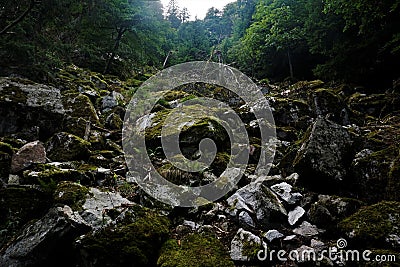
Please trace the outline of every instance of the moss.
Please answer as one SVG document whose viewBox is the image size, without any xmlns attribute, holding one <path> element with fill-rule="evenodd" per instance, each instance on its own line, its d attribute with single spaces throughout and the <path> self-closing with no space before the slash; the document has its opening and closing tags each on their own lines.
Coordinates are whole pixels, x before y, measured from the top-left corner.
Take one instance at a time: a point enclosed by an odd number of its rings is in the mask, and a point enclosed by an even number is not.
<svg viewBox="0 0 400 267">
<path fill-rule="evenodd" d="M 169 234 L 169 221 L 164 217 L 162 217 L 153 212 L 140 209 L 139 212 L 135 212 L 136 217 L 134 222 L 123 226 L 120 226 L 115 229 L 108 228 L 84 237 L 81 241 L 80 248 L 82 254 L 88 262 L 95 264 L 101 263 L 102 266 L 154 266 L 160 249 L 162 244 L 167 238 Z"/>
<path fill-rule="evenodd" d="M 400 201 L 400 152 L 399 155 L 391 164 L 391 168 L 390 166 L 388 181 L 387 192 L 387 199 L 396 201 Z"/>
<path fill-rule="evenodd" d="M 26 104 L 27 100 L 27 96 L 22 90 L 20 87 L 13 85 L 9 85 L 5 87 L 4 87 L 0 90 L 1 94 L 0 95 L 0 101 L 5 102 L 11 102 L 23 104 Z"/>
<path fill-rule="evenodd" d="M 66 114 L 72 117 L 77 117 L 75 118 L 83 117 L 89 120 L 93 123 L 99 124 L 99 119 L 97 115 L 96 111 L 92 103 L 88 97 L 82 94 L 76 93 L 69 93 L 71 94 L 67 94 L 63 95 L 62 100 Z"/>
<path fill-rule="evenodd" d="M 261 248 L 260 244 L 259 244 L 252 242 L 247 241 L 243 241 L 242 254 L 244 256 L 251 260 L 257 259 L 257 255 Z"/>
<path fill-rule="evenodd" d="M 0 152 L 3 152 L 8 154 L 11 155 L 13 154 L 13 148 L 10 144 L 2 142 L 0 142 Z"/>
<path fill-rule="evenodd" d="M 214 160 L 210 166 L 214 174 L 218 176 L 222 174 L 225 169 L 226 169 L 228 164 L 230 160 L 230 154 L 229 154 L 225 152 L 218 152 L 216 155 Z"/>
<path fill-rule="evenodd" d="M 339 227 L 343 232 L 350 233 L 355 238 L 364 242 L 371 243 L 383 242 L 386 236 L 390 234 L 400 234 L 400 203 L 398 202 L 383 201 L 383 202 L 378 203 L 371 206 L 361 208 L 358 212 L 340 222 Z"/>
<path fill-rule="evenodd" d="M 27 184 L 48 184 L 53 182 L 57 183 L 61 181 L 73 181 L 78 182 L 87 180 L 83 172 L 80 172 L 76 170 L 70 169 L 59 169 L 49 169 L 42 171 L 38 172 L 34 171 L 25 171 L 23 174 L 23 182 Z"/>
<path fill-rule="evenodd" d="M 89 156 L 89 148 L 91 145 L 90 143 L 77 136 L 64 132 L 62 132 L 55 135 L 48 141 L 46 146 L 47 148 L 47 154 L 50 159 L 54 161 L 67 161 L 85 159 Z"/>
<path fill-rule="evenodd" d="M 77 183 L 65 181 L 63 181 L 58 184 L 56 189 L 54 193 L 54 202 L 60 204 L 64 204 L 70 206 L 74 211 L 78 211 L 82 210 L 82 206 L 84 203 L 89 192 L 88 188 Z"/>
<path fill-rule="evenodd" d="M 165 95 L 164 93 L 164 99 L 167 101 L 172 101 L 178 99 L 180 99 L 188 95 L 187 94 L 187 93 L 183 91 L 177 90 L 170 90 L 172 91 L 168 91 Z"/>
<path fill-rule="evenodd" d="M 191 234 L 180 240 L 180 246 L 177 240 L 172 239 L 164 243 L 161 253 L 157 263 L 158 267 L 182 267 L 191 266 L 196 267 L 205 266 L 213 266 L 217 267 L 228 266 L 234 266 L 221 242 L 214 237 L 202 234 Z"/>
</svg>

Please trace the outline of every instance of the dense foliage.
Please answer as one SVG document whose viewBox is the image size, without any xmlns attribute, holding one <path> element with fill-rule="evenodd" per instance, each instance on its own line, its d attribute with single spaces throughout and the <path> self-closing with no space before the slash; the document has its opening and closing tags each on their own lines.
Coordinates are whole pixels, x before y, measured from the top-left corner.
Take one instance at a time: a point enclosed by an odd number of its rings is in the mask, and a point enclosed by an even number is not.
<svg viewBox="0 0 400 267">
<path fill-rule="evenodd" d="M 213 60 L 233 65 L 254 78 L 262 79 L 281 80 L 289 77 L 293 80 L 316 77 L 334 81 L 351 81 L 364 84 L 389 83 L 400 77 L 400 0 L 389 1 L 359 0 L 354 1 L 334 0 L 238 0 L 225 6 L 223 10 L 211 8 L 204 19 L 191 20 L 187 8 L 180 8 L 176 0 L 171 0 L 164 10 L 160 0 L 62 0 L 58 1 L 46 0 L 38 2 L 34 0 L 16 1 L 7 1 L 0 3 L 0 75 L 8 75 L 14 73 L 21 74 L 37 80 L 50 79 L 55 69 L 71 63 L 97 71 L 127 77 L 147 66 L 152 66 L 158 69 L 182 62 L 196 60 Z"/>
</svg>

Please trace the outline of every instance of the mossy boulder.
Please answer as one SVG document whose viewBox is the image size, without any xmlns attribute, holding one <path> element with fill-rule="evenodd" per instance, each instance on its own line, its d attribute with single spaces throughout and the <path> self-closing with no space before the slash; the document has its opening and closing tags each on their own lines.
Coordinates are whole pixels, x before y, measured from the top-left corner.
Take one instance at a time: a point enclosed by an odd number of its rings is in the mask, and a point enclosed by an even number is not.
<svg viewBox="0 0 400 267">
<path fill-rule="evenodd" d="M 335 93 L 332 89 L 319 88 L 311 93 L 310 92 L 309 99 L 310 106 L 312 106 L 315 114 L 317 116 L 321 115 L 324 116 L 328 115 L 330 120 L 342 125 L 346 125 L 350 124 L 348 107 L 340 96 Z"/>
<path fill-rule="evenodd" d="M 396 200 L 396 195 L 398 198 L 398 192 L 395 190 L 399 188 L 398 182 L 399 178 L 396 174 L 396 170 L 398 167 L 398 162 L 396 159 L 399 154 L 399 149 L 395 144 L 382 150 L 374 152 L 374 151 L 366 149 L 357 153 L 355 159 L 353 160 L 351 168 L 353 176 L 357 185 L 357 189 L 359 196 L 369 203 L 373 203 L 385 199 L 391 199 Z M 394 195 L 391 195 L 392 191 Z"/>
<path fill-rule="evenodd" d="M 102 266 L 155 266 L 161 246 L 167 239 L 169 235 L 169 222 L 167 218 L 158 215 L 154 212 L 141 210 L 134 218 L 134 222 L 124 225 L 120 225 L 115 228 L 113 227 L 106 228 L 94 233 L 87 235 L 80 240 L 78 246 L 80 253 L 82 262 L 84 266 L 97 266 L 99 263 Z"/>
<path fill-rule="evenodd" d="M 357 92 L 348 98 L 348 103 L 349 107 L 357 113 L 364 114 L 376 117 L 382 117 L 400 109 L 400 95 L 395 93 L 375 94 L 370 94 L 370 95 L 359 93 Z"/>
<path fill-rule="evenodd" d="M 348 172 L 354 152 L 353 151 L 353 143 L 349 132 L 341 126 L 329 120 L 322 118 L 318 118 L 305 134 L 302 144 L 293 163 L 295 170 L 300 176 L 299 182 L 314 189 L 324 192 L 337 188 L 348 180 Z"/>
<path fill-rule="evenodd" d="M 0 247 L 14 234 L 18 231 L 20 227 L 32 219 L 38 218 L 45 213 L 52 204 L 51 196 L 40 190 L 34 187 L 26 186 L 8 186 L 8 187 L 0 189 Z"/>
<path fill-rule="evenodd" d="M 233 267 L 234 265 L 221 242 L 216 238 L 212 236 L 203 234 L 191 234 L 178 241 L 174 239 L 169 240 L 163 244 L 160 255 L 158 259 L 157 266 L 162 267 L 184 267 L 188 266 L 199 267 L 204 266 L 227 267 Z"/>
<path fill-rule="evenodd" d="M 31 82 L 23 82 L 27 80 L 8 78 L 0 78 L 0 121 L 2 122 L 0 126 L 0 136 L 12 134 L 23 137 L 28 141 L 33 141 L 38 139 L 43 140 L 60 130 L 65 113 L 65 111 L 62 104 L 60 90 L 53 87 L 48 86 Z"/>
<path fill-rule="evenodd" d="M 310 221 L 318 226 L 324 226 L 332 230 L 332 232 L 336 232 L 335 228 L 337 223 L 342 220 L 356 212 L 364 204 L 361 201 L 354 199 L 335 196 L 323 195 L 318 195 L 318 201 L 313 203 L 308 211 L 308 217 Z"/>
<path fill-rule="evenodd" d="M 40 164 L 29 170 L 23 171 L 22 180 L 22 184 L 32 184 L 39 185 L 46 188 L 53 193 L 56 188 L 57 183 L 62 181 L 66 181 L 79 182 L 79 183 L 89 185 L 94 183 L 94 177 L 88 176 L 86 170 L 74 169 L 74 166 L 65 166 L 66 168 L 62 168 L 63 166 L 58 167 L 48 164 Z"/>
<path fill-rule="evenodd" d="M 72 134 L 70 134 L 65 132 L 61 132 L 56 134 L 52 137 L 50 139 L 46 144 L 47 155 L 51 160 L 56 161 L 64 161 L 79 160 L 83 160 L 88 158 L 90 153 L 89 154 L 90 143 Z"/>
<path fill-rule="evenodd" d="M 354 214 L 339 223 L 339 229 L 348 235 L 347 236 L 359 242 L 360 245 L 388 246 L 386 239 L 391 235 L 400 235 L 400 203 L 398 202 L 383 201 L 373 205 L 362 208 Z"/>
<path fill-rule="evenodd" d="M 272 108 L 272 112 L 274 117 L 275 123 L 278 127 L 282 127 L 291 126 L 301 129 L 305 130 L 308 126 L 311 120 L 312 113 L 310 108 L 308 104 L 305 100 L 285 97 L 274 97 L 270 99 L 270 104 Z"/>
<path fill-rule="evenodd" d="M 62 100 L 64 107 L 67 116 L 77 118 L 81 117 L 95 124 L 99 124 L 99 119 L 97 115 L 96 111 L 92 103 L 89 98 L 85 95 L 78 93 L 69 93 L 62 96 Z"/>
<path fill-rule="evenodd" d="M 67 181 L 63 181 L 58 183 L 57 187 L 54 193 L 54 203 L 68 205 L 73 210 L 81 210 L 84 203 L 89 192 L 88 188 L 77 183 Z"/>
</svg>

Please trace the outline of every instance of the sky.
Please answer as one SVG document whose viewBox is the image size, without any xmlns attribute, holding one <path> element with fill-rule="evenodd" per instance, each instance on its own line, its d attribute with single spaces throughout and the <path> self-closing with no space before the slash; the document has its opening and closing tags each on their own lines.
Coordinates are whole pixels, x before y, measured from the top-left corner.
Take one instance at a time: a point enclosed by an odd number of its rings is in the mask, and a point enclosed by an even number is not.
<svg viewBox="0 0 400 267">
<path fill-rule="evenodd" d="M 199 19 L 203 19 L 205 16 L 209 8 L 214 7 L 221 10 L 228 3 L 236 1 L 237 0 L 177 0 L 178 4 L 180 8 L 186 7 L 188 9 L 191 16 L 190 20 L 194 20 L 197 15 L 198 20 Z M 161 0 L 162 4 L 163 4 L 164 8 L 168 5 L 169 1 L 170 0 Z"/>
</svg>

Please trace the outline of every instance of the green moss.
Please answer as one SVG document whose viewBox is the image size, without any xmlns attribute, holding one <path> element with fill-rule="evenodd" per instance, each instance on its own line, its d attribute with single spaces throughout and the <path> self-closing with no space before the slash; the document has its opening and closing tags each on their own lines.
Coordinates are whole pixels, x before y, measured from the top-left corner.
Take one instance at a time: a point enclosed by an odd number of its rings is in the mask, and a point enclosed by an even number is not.
<svg viewBox="0 0 400 267">
<path fill-rule="evenodd" d="M 259 244 L 252 242 L 247 241 L 243 241 L 242 254 L 244 256 L 251 260 L 257 259 L 257 255 L 261 248 L 260 244 Z"/>
<path fill-rule="evenodd" d="M 82 210 L 82 206 L 84 203 L 89 192 L 88 188 L 77 183 L 65 181 L 63 181 L 58 184 L 56 189 L 54 193 L 54 202 L 60 204 L 64 204 L 70 206 L 74 211 L 78 211 Z"/>
<path fill-rule="evenodd" d="M 396 201 L 400 201 L 400 153 L 399 151 L 399 156 L 391 163 L 391 167 L 390 167 L 388 180 L 387 193 L 387 199 Z"/>
<path fill-rule="evenodd" d="M 191 234 L 180 240 L 180 246 L 177 240 L 172 239 L 164 243 L 160 256 L 157 263 L 158 267 L 180 267 L 193 266 L 191 267 L 210 266 L 221 267 L 234 266 L 233 262 L 230 259 L 225 249 L 219 240 L 212 236 L 199 234 Z"/>
<path fill-rule="evenodd" d="M 0 152 L 3 152 L 8 154 L 11 155 L 13 154 L 13 149 L 11 145 L 7 143 L 1 142 L 0 143 Z"/>
<path fill-rule="evenodd" d="M 229 154 L 225 152 L 218 152 L 214 160 L 210 166 L 214 174 L 218 176 L 222 174 L 225 169 L 226 169 L 228 164 L 230 160 L 230 154 Z"/>
<path fill-rule="evenodd" d="M 9 85 L 5 87 L 3 87 L 0 91 L 0 101 L 5 102 L 11 102 L 23 104 L 26 104 L 27 100 L 27 98 L 26 94 L 22 91 L 20 87 L 13 85 Z"/>
<path fill-rule="evenodd" d="M 400 202 L 395 202 L 384 201 L 374 205 L 362 208 L 357 212 L 339 223 L 339 228 L 346 233 L 351 233 L 351 235 L 360 240 L 372 243 L 384 240 L 384 238 L 390 234 L 395 234 L 399 235 L 400 231 L 399 227 L 400 223 Z"/>
<path fill-rule="evenodd" d="M 187 94 L 186 92 L 178 90 L 170 90 L 172 91 L 168 91 L 165 95 L 164 93 L 164 99 L 167 101 L 172 101 L 178 99 L 180 99 L 186 96 Z"/>
<path fill-rule="evenodd" d="M 88 97 L 82 94 L 76 93 L 69 93 L 71 94 L 67 94 L 63 95 L 62 100 L 66 114 L 72 117 L 78 117 L 76 118 L 82 117 L 89 120 L 94 123 L 98 124 L 99 123 L 99 119 L 97 115 L 96 111 L 93 105 Z"/>
<path fill-rule="evenodd" d="M 79 137 L 65 132 L 61 132 L 53 136 L 48 142 L 46 146 L 47 148 L 47 154 L 50 159 L 54 161 L 67 161 L 85 159 L 89 156 L 89 147 L 92 145 L 88 142 Z"/>
<path fill-rule="evenodd" d="M 141 209 L 140 212 L 134 212 L 137 216 L 134 222 L 127 225 L 121 226 L 114 229 L 104 229 L 96 233 L 87 236 L 81 240 L 80 249 L 82 253 L 89 262 L 94 263 L 101 263 L 102 266 L 154 266 L 158 255 L 158 252 L 162 244 L 167 238 L 169 234 L 169 221 L 164 217 L 159 216 L 153 212 Z"/>
</svg>

